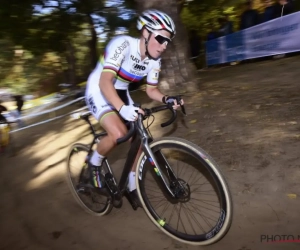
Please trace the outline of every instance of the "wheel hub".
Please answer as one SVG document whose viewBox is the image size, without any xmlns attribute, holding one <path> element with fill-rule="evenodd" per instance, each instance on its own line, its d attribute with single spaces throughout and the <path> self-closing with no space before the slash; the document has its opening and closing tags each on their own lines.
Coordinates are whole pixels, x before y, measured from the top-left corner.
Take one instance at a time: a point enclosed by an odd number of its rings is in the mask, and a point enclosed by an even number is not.
<svg viewBox="0 0 300 250">
<path fill-rule="evenodd" d="M 179 200 L 181 202 L 188 202 L 190 199 L 190 188 L 188 184 L 188 183 L 183 180 L 179 178 L 177 180 L 171 183 L 171 189 L 175 195 L 175 198 Z"/>
</svg>

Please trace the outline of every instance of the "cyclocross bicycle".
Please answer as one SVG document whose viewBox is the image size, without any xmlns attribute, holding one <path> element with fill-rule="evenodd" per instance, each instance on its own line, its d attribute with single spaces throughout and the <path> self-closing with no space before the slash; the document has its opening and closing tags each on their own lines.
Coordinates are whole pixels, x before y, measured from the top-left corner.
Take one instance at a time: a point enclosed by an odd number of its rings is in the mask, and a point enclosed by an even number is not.
<svg viewBox="0 0 300 250">
<path fill-rule="evenodd" d="M 138 160 L 136 171 L 136 179 L 138 196 L 145 212 L 154 224 L 167 235 L 181 242 L 194 245 L 206 245 L 214 243 L 222 238 L 228 232 L 232 218 L 232 209 L 231 194 L 224 178 L 218 166 L 206 152 L 198 146 L 184 139 L 172 137 L 165 137 L 154 140 L 148 130 L 149 126 L 145 127 L 143 121 L 154 113 L 168 109 L 173 113 L 171 119 L 160 126 L 164 127 L 169 125 L 176 120 L 176 112 L 171 105 L 163 105 L 149 109 L 143 109 L 146 115 L 138 114 L 138 120 L 130 123 L 130 128 L 127 135 L 117 140 L 117 144 L 123 143 L 132 137 L 131 145 L 119 182 L 116 179 L 106 157 L 103 162 L 101 170 L 105 180 L 104 188 L 93 188 L 89 182 L 88 160 L 94 146 L 107 132 L 102 132 L 97 134 L 89 118 L 91 116 L 90 112 L 81 113 L 79 117 L 86 121 L 89 125 L 94 138 L 90 145 L 75 143 L 71 148 L 67 157 L 67 178 L 72 193 L 80 205 L 89 213 L 100 216 L 110 213 L 113 207 L 118 208 L 122 207 L 122 200 L 124 196 L 128 199 L 133 209 L 137 209 L 138 204 L 128 196 L 127 185 L 127 179 L 140 146 L 143 151 Z"/>
</svg>

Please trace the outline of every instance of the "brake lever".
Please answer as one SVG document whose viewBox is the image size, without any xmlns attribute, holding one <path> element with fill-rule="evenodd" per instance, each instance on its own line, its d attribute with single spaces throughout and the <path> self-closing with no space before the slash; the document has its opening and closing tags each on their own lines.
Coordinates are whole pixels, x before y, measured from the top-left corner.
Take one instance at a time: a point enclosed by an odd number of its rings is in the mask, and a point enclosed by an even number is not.
<svg viewBox="0 0 300 250">
<path fill-rule="evenodd" d="M 151 110 L 147 108 L 145 108 L 143 109 L 144 113 L 144 120 L 148 118 L 151 114 Z"/>
<path fill-rule="evenodd" d="M 178 102 L 181 108 L 182 113 L 186 116 L 187 115 L 185 109 L 184 105 L 182 105 L 180 101 L 182 100 L 181 96 L 182 97 L 180 94 L 178 97 L 177 95 L 176 101 L 177 99 L 177 104 Z"/>
</svg>

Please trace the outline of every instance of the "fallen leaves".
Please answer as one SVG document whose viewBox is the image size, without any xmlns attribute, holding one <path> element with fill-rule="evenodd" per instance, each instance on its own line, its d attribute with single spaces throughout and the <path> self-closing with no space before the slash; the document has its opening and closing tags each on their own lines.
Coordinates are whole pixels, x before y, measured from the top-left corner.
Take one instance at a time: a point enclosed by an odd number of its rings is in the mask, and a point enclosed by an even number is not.
<svg viewBox="0 0 300 250">
<path fill-rule="evenodd" d="M 295 194 L 287 194 L 287 196 L 291 199 L 296 199 L 297 197 L 297 195 Z"/>
</svg>

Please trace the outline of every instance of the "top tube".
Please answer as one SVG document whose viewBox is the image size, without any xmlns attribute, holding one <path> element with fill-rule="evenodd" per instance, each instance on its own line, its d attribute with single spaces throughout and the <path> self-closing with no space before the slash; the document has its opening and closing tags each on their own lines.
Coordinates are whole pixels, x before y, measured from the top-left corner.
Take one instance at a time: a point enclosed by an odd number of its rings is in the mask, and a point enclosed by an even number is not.
<svg viewBox="0 0 300 250">
<path fill-rule="evenodd" d="M 132 137 L 138 126 L 143 126 L 142 121 L 143 120 L 150 116 L 154 113 L 162 111 L 167 109 L 171 111 L 172 115 L 170 119 L 166 122 L 161 124 L 161 127 L 165 127 L 171 124 L 175 121 L 177 117 L 177 113 L 176 110 L 173 109 L 172 104 L 167 104 L 155 107 L 149 109 L 145 108 L 141 108 L 139 104 L 135 104 L 135 106 L 139 107 L 144 111 L 145 115 L 138 113 L 138 119 L 137 121 L 129 122 L 130 126 L 130 128 L 128 132 L 125 136 L 118 139 L 117 140 L 117 144 L 120 144 L 128 140 Z"/>
</svg>

